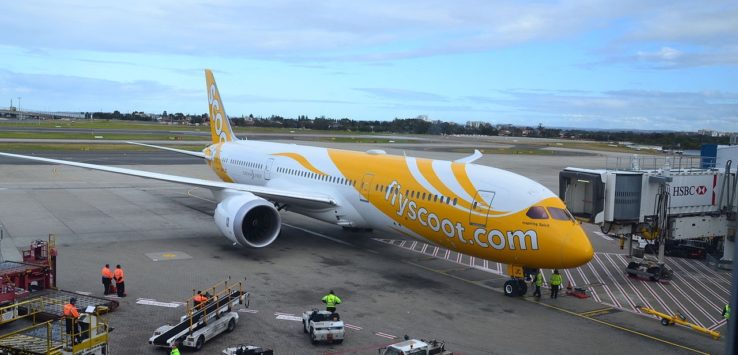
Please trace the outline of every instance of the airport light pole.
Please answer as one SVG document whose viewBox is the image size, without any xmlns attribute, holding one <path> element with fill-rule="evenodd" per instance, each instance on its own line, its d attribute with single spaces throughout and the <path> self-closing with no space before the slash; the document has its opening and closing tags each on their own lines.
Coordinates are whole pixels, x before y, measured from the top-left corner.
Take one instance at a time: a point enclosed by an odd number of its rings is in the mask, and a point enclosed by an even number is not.
<svg viewBox="0 0 738 355">
<path fill-rule="evenodd" d="M 4 226 L 0 224 L 0 262 L 4 262 L 4 258 L 2 254 L 1 242 L 2 242 L 4 234 Z"/>
<path fill-rule="evenodd" d="M 22 120 L 21 102 L 21 97 L 18 97 L 18 110 L 19 120 Z"/>
</svg>

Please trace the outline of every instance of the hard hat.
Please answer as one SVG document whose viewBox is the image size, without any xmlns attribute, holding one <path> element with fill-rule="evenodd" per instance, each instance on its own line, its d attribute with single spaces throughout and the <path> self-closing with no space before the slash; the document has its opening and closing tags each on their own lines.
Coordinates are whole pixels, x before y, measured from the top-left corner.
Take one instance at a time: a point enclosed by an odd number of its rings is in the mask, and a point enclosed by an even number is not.
<svg viewBox="0 0 738 355">
<path fill-rule="evenodd" d="M 73 304 L 76 303 L 77 299 L 75 297 L 71 297 L 69 301 L 69 302 Z"/>
</svg>

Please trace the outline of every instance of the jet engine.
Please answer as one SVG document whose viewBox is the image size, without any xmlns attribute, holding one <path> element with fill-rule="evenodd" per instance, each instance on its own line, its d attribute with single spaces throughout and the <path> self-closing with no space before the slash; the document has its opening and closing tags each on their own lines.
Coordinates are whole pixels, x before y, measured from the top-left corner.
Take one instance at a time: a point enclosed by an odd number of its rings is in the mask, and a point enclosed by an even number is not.
<svg viewBox="0 0 738 355">
<path fill-rule="evenodd" d="M 256 248 L 266 247 L 278 237 L 281 227 L 281 219 L 278 211 L 271 203 L 250 193 L 246 192 L 222 191 L 220 197 L 223 197 L 215 210 L 214 217 L 216 225 L 224 236 L 236 244 Z"/>
</svg>

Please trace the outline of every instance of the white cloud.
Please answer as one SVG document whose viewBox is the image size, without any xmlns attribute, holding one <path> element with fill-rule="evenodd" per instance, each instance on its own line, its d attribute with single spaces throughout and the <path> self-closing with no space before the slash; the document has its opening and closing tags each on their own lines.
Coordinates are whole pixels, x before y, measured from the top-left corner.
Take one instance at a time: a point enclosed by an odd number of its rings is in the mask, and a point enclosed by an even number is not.
<svg viewBox="0 0 738 355">
<path fill-rule="evenodd" d="M 507 96 L 490 98 L 484 97 L 467 97 L 470 101 L 483 104 L 493 104 L 507 107 L 517 112 L 508 117 L 547 117 L 550 125 L 568 126 L 586 128 L 623 128 L 677 130 L 695 130 L 702 127 L 732 131 L 738 131 L 738 93 L 713 91 L 699 92 L 678 92 L 631 90 L 620 90 L 603 92 L 579 93 L 514 90 L 502 92 Z"/>
</svg>

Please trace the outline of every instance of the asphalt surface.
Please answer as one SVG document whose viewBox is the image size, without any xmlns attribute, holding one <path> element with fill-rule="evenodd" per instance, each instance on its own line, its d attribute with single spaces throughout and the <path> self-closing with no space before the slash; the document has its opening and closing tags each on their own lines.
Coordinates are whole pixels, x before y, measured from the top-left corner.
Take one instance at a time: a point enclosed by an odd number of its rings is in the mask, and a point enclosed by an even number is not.
<svg viewBox="0 0 738 355">
<path fill-rule="evenodd" d="M 403 239 L 397 236 L 345 232 L 341 228 L 285 212 L 281 236 L 269 248 L 236 250 L 218 232 L 212 221 L 213 204 L 207 191 L 189 187 L 67 167 L 26 164 L 4 159 L 0 160 L 0 222 L 6 227 L 2 253 L 7 257 L 17 248 L 55 232 L 59 249 L 59 285 L 65 289 L 102 294 L 99 271 L 103 263 L 122 264 L 126 270 L 128 296 L 109 320 L 115 329 L 110 338 L 111 353 L 161 353 L 146 343 L 156 327 L 176 321 L 183 310 L 136 303 L 142 299 L 170 302 L 187 300 L 194 289 L 203 289 L 229 276 L 234 280 L 246 279 L 247 288 L 252 294 L 249 312 L 239 312 L 241 319 L 235 331 L 207 343 L 204 353 L 218 353 L 227 345 L 247 343 L 275 348 L 277 354 L 336 353 L 376 354 L 376 348 L 406 334 L 415 337 L 444 339 L 448 348 L 462 354 L 589 354 L 722 352 L 723 343 L 679 327 L 662 327 L 658 321 L 626 312 L 607 312 L 598 316 L 584 316 L 603 307 L 595 302 L 564 297 L 554 300 L 511 299 L 502 295 L 500 287 L 506 278 L 474 269 L 462 268 L 450 261 L 418 254 L 377 239 Z M 111 165 L 135 165 L 139 169 L 215 179 L 205 165 L 171 153 L 100 153 L 78 152 L 44 156 Z M 353 326 L 342 345 L 311 346 L 298 321 L 280 319 L 279 315 L 295 315 L 320 305 L 319 299 L 331 288 L 345 301 L 338 307 L 344 321 Z M 528 176 L 557 191 L 558 173 L 564 166 L 601 167 L 605 158 L 598 156 L 579 157 L 501 156 L 485 156 L 479 163 L 505 168 Z M 411 155 L 456 159 L 460 154 L 450 152 L 407 151 Z M 591 237 L 597 251 L 616 251 L 616 245 L 598 237 Z M 174 255 L 176 260 L 152 260 L 151 253 Z M 373 145 L 352 145 L 357 151 Z"/>
</svg>

